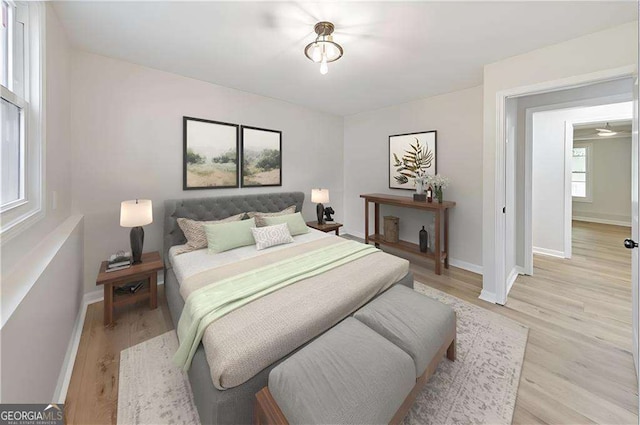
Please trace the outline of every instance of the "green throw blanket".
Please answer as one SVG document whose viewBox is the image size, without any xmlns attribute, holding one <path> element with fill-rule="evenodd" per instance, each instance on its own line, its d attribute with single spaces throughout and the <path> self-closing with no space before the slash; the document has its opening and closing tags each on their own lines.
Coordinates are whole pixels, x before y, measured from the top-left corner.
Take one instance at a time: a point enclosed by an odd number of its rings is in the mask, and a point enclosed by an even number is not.
<svg viewBox="0 0 640 425">
<path fill-rule="evenodd" d="M 175 364 L 182 367 L 185 371 L 189 369 L 194 354 L 208 325 L 227 314 L 245 305 L 270 293 L 294 283 L 314 276 L 378 251 L 375 247 L 352 241 L 346 241 L 306 253 L 219 281 L 194 291 L 187 299 L 177 329 L 180 345 L 173 359 Z"/>
</svg>

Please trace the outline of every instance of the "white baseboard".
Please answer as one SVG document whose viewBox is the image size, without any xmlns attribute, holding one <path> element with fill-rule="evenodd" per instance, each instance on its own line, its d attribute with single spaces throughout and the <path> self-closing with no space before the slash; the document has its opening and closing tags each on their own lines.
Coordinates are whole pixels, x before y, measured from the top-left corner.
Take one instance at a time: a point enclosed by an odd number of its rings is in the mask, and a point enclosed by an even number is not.
<svg viewBox="0 0 640 425">
<path fill-rule="evenodd" d="M 77 354 L 88 307 L 91 304 L 104 300 L 104 291 L 100 289 L 84 294 L 81 307 L 78 313 L 76 321 L 74 325 L 73 332 L 59 376 L 54 395 L 53 400 L 60 404 L 64 404 L 66 397 L 71 377 Z M 163 285 L 165 281 L 159 280 L 157 285 Z"/>
<path fill-rule="evenodd" d="M 511 271 L 507 279 L 507 295 L 508 295 L 519 274 L 518 269 L 517 267 L 514 267 Z"/>
<path fill-rule="evenodd" d="M 627 227 L 631 227 L 631 221 L 627 221 L 615 220 L 599 218 L 579 216 L 572 216 L 572 220 L 578 221 L 595 223 L 613 225 Z"/>
<path fill-rule="evenodd" d="M 448 263 L 452 266 L 472 272 L 481 275 L 483 275 L 483 267 L 480 265 L 475 264 L 456 259 L 454 258 L 450 258 Z"/>
<path fill-rule="evenodd" d="M 543 248 L 535 247 L 535 245 L 532 249 L 534 254 L 540 254 L 545 255 L 562 258 L 566 258 L 564 252 L 560 251 Z"/>
<path fill-rule="evenodd" d="M 82 301 L 74 326 L 72 334 L 62 366 L 53 399 L 57 403 L 64 404 L 78 349 L 88 306 L 93 301 L 89 301 L 96 292 L 102 293 L 102 291 L 93 291 L 95 292 L 84 294 Z"/>
<path fill-rule="evenodd" d="M 484 301 L 490 302 L 495 304 L 497 299 L 496 295 L 494 292 L 490 292 L 483 288 L 478 298 Z"/>
<path fill-rule="evenodd" d="M 449 258 L 449 264 L 452 266 L 472 272 L 481 275 L 483 274 L 483 266 L 475 264 L 453 258 Z M 342 234 L 353 236 L 364 240 L 364 234 L 360 232 L 352 231 L 347 229 Z"/>
</svg>

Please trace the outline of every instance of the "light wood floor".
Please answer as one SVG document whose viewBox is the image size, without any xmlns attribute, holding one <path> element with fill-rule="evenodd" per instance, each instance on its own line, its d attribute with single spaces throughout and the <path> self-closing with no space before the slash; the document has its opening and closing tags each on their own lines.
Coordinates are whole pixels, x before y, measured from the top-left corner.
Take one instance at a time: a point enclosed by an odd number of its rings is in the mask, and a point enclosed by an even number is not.
<svg viewBox="0 0 640 425">
<path fill-rule="evenodd" d="M 629 228 L 574 222 L 573 259 L 566 260 L 537 255 L 534 260 L 534 276 L 520 276 L 512 289 L 506 307 L 490 304 L 478 299 L 481 288 L 481 276 L 456 268 L 447 269 L 440 277 L 433 274 L 433 263 L 398 252 L 393 252 L 410 259 L 416 280 L 523 323 L 530 328 L 528 341 L 514 416 L 514 424 L 581 424 L 592 423 L 615 424 L 638 423 L 638 394 L 631 352 L 631 323 L 630 252 L 622 247 L 622 240 L 630 234 Z M 159 309 L 150 312 L 145 306 L 134 306 L 118 311 L 114 328 L 105 328 L 102 324 L 102 303 L 96 303 L 89 306 L 77 357 L 66 402 L 67 422 L 73 424 L 116 423 L 119 354 L 121 350 L 163 333 L 173 328 L 162 290 L 159 291 Z"/>
</svg>

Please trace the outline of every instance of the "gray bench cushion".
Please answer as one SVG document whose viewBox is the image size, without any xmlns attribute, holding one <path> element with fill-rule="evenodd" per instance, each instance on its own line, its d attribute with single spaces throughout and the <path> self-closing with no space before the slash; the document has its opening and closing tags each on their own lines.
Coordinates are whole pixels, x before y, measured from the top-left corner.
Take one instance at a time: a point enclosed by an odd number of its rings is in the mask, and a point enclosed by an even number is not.
<svg viewBox="0 0 640 425">
<path fill-rule="evenodd" d="M 401 287 L 396 285 L 374 300 L 356 312 L 353 317 L 358 320 L 402 349 L 412 357 L 415 363 L 416 378 L 423 374 L 426 368 L 449 336 L 455 331 L 455 313 L 451 307 L 406 287 Z"/>
<path fill-rule="evenodd" d="M 269 376 L 269 389 L 290 424 L 388 424 L 415 384 L 414 367 L 413 361 L 407 354 L 384 338 L 353 318 L 347 318 L 341 323 L 273 369 Z"/>
</svg>

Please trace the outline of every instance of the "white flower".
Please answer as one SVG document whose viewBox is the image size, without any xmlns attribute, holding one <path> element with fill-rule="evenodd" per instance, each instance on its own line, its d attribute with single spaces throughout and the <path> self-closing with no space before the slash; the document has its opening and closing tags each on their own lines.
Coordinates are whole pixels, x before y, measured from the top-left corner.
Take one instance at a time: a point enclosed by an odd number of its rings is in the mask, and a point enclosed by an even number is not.
<svg viewBox="0 0 640 425">
<path fill-rule="evenodd" d="M 449 178 L 439 174 L 435 174 L 437 175 L 428 176 L 427 179 L 427 183 L 435 188 L 435 187 L 439 187 L 443 189 L 447 188 L 449 186 L 450 182 Z"/>
</svg>

